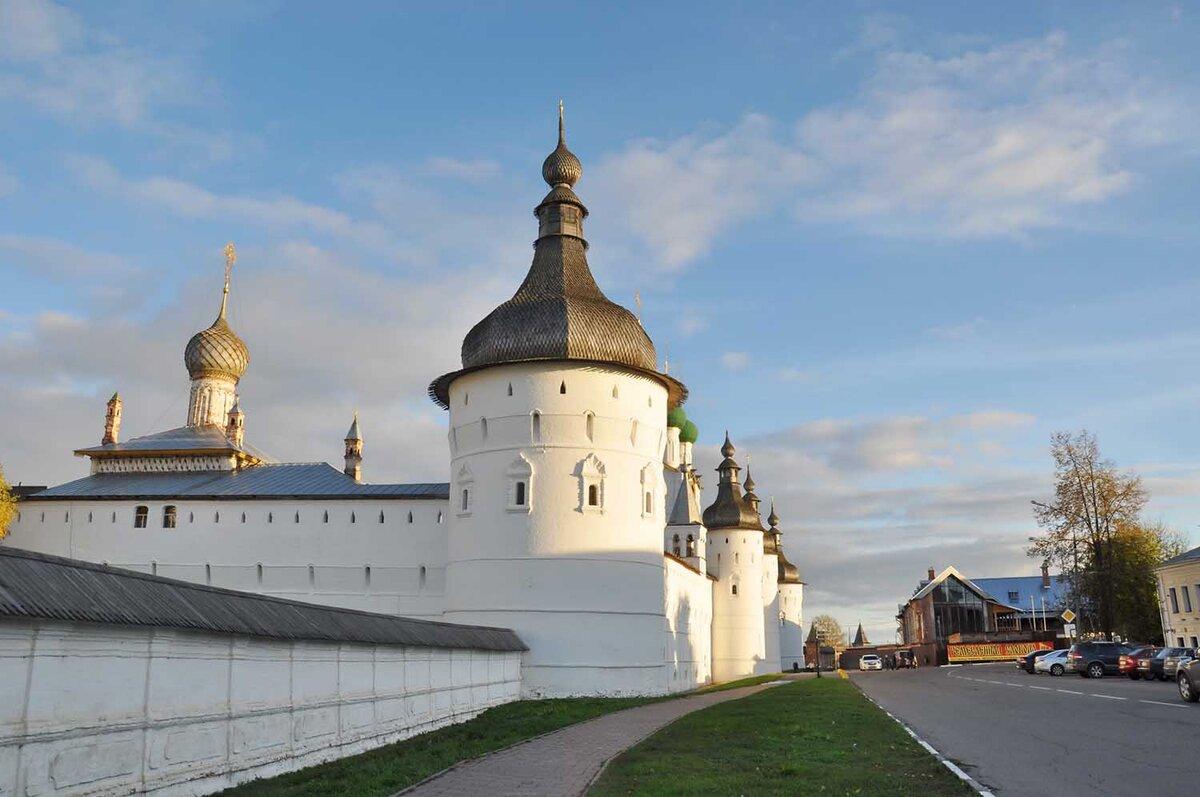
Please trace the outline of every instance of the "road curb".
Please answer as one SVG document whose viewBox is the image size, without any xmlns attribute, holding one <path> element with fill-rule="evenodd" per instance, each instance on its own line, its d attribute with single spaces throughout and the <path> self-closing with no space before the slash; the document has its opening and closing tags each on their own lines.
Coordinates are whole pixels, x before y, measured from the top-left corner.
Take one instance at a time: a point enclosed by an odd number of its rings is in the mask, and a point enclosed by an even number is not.
<svg viewBox="0 0 1200 797">
<path fill-rule="evenodd" d="M 989 790 L 923 739 L 909 726 L 881 705 L 859 687 L 860 693 L 869 701 L 897 723 L 911 737 L 936 759 L 944 765 L 957 777 L 978 793 L 982 797 L 995 797 L 994 793 Z"/>
</svg>

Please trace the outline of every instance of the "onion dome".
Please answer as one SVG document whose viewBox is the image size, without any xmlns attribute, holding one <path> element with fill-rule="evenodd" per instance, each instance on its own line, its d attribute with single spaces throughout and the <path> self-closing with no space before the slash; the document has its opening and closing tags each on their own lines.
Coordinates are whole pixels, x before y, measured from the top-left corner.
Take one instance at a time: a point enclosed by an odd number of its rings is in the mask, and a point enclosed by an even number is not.
<svg viewBox="0 0 1200 797">
<path fill-rule="evenodd" d="M 688 419 L 685 410 L 680 405 L 671 409 L 667 414 L 667 427 L 676 428 L 682 430 Z"/>
<path fill-rule="evenodd" d="M 543 177 L 552 189 L 535 209 L 539 230 L 529 271 L 515 294 L 473 327 L 464 338 L 461 350 L 462 369 L 439 377 L 430 385 L 429 394 L 438 405 L 448 407 L 450 384 L 463 373 L 495 365 L 542 361 L 582 361 L 623 367 L 651 377 L 668 388 L 670 408 L 686 401 L 687 389 L 675 379 L 657 370 L 656 349 L 637 318 L 627 309 L 609 300 L 599 288 L 587 262 L 583 223 L 589 212 L 571 188 L 583 173 L 578 159 L 567 149 L 560 105 L 558 146 L 543 164 Z"/>
<path fill-rule="evenodd" d="M 249 352 L 246 345 L 227 323 L 226 312 L 229 287 L 227 280 L 218 317 L 210 327 L 195 334 L 186 345 L 184 356 L 185 365 L 192 380 L 210 376 L 226 376 L 237 382 L 246 371 L 249 361 Z"/>
<path fill-rule="evenodd" d="M 727 434 L 721 452 L 724 458 L 717 470 L 720 475 L 716 499 L 703 513 L 704 524 L 709 530 L 718 529 L 743 529 L 764 531 L 759 515 L 743 497 L 738 475 L 741 467 L 731 458 L 736 451 Z"/>
<path fill-rule="evenodd" d="M 582 175 L 582 166 L 580 160 L 566 147 L 562 101 L 559 102 L 559 135 L 557 147 L 545 160 L 542 167 L 543 180 L 553 187 L 563 185 L 569 188 L 573 187 Z"/>
<path fill-rule="evenodd" d="M 680 441 L 687 443 L 696 443 L 698 439 L 698 428 L 692 420 L 688 419 L 681 428 L 680 435 Z"/>
<path fill-rule="evenodd" d="M 776 553 L 778 566 L 778 583 L 797 584 L 802 583 L 798 568 L 786 558 L 782 543 L 782 534 L 778 528 L 778 524 L 780 519 L 775 510 L 774 501 L 772 501 L 771 511 L 768 517 L 769 530 L 766 536 L 771 538 L 771 545 L 769 550 L 765 548 L 766 553 Z"/>
</svg>

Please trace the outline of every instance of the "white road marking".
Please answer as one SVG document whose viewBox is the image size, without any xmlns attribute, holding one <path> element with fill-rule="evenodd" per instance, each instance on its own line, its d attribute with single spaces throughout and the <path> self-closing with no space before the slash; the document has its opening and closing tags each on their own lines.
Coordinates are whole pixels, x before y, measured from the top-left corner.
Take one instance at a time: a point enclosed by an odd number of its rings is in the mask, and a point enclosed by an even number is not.
<svg viewBox="0 0 1200 797">
<path fill-rule="evenodd" d="M 1116 700 L 1127 700 L 1128 698 L 1124 697 L 1114 696 L 1097 693 L 1094 693 L 1090 695 L 1097 698 Z"/>
<path fill-rule="evenodd" d="M 1079 695 L 1086 695 L 1086 693 L 1072 690 L 1059 689 L 1054 690 L 1061 693 L 1065 693 Z"/>
<path fill-rule="evenodd" d="M 1049 691 L 1054 691 L 1054 688 L 1050 687 L 1037 686 L 1035 685 L 1030 685 L 1029 688 L 1038 690 Z"/>
<path fill-rule="evenodd" d="M 1174 707 L 1183 708 L 1187 707 L 1182 703 L 1171 703 L 1160 701 L 1140 699 L 1138 702 L 1150 704 Z"/>
</svg>

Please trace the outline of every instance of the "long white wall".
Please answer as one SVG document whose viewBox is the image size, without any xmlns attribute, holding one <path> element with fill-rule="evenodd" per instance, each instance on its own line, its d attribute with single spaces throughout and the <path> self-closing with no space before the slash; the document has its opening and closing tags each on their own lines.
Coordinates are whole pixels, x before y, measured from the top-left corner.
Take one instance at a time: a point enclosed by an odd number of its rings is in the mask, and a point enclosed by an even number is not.
<svg viewBox="0 0 1200 797">
<path fill-rule="evenodd" d="M 206 794 L 255 778 L 269 776 L 353 754 L 471 717 L 487 708 L 518 698 L 521 653 L 278 641 L 107 625 L 7 620 L 0 623 L 0 794 L 23 795 L 150 792 L 163 795 Z"/>
<path fill-rule="evenodd" d="M 294 500 L 257 499 L 210 501 L 25 501 L 20 506 L 20 515 L 2 544 L 24 549 L 102 563 L 189 581 L 336 606 L 414 617 L 440 618 L 444 599 L 447 501 L 432 499 L 378 500 Z M 134 514 L 137 504 L 148 507 L 147 527 L 135 529 Z M 176 506 L 176 528 L 163 527 L 163 507 Z"/>
<path fill-rule="evenodd" d="M 450 389 L 451 496 L 447 562 L 446 621 L 511 627 L 530 648 L 523 665 L 524 696 L 653 694 L 665 692 L 663 528 L 665 524 L 663 467 L 667 391 L 659 382 L 619 368 L 583 363 L 534 363 L 493 367 L 458 377 Z M 518 481 L 526 480 L 527 504 L 517 507 L 513 499 Z M 588 500 L 591 488 L 598 490 L 596 506 Z M 467 508 L 461 504 L 463 490 L 469 495 Z"/>
<path fill-rule="evenodd" d="M 713 580 L 701 572 L 697 572 L 688 566 L 669 557 L 665 557 L 665 591 L 667 671 L 667 691 L 674 692 L 689 690 L 708 683 L 712 680 L 711 640 Z"/>
<path fill-rule="evenodd" d="M 762 586 L 763 532 L 754 530 L 736 529 L 709 529 L 708 534 L 708 568 L 718 578 L 713 593 L 713 677 L 718 681 L 728 681 L 763 673 L 766 659 Z"/>
<path fill-rule="evenodd" d="M 779 611 L 782 616 L 779 629 L 780 643 L 780 668 L 784 671 L 789 671 L 795 668 L 804 669 L 805 665 L 804 649 L 803 584 L 786 584 L 779 584 Z"/>
</svg>

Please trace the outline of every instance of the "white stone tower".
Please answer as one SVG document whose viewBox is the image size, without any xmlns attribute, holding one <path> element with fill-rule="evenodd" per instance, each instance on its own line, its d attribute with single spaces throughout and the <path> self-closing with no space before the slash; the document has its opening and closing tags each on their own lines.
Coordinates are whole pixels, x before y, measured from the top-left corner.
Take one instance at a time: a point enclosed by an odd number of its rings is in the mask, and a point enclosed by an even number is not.
<svg viewBox="0 0 1200 797">
<path fill-rule="evenodd" d="M 357 410 L 354 414 L 352 423 L 344 439 L 344 473 L 352 478 L 357 482 L 361 482 L 362 478 L 363 446 L 363 440 L 360 432 L 358 415 Z"/>
<path fill-rule="evenodd" d="M 115 392 L 106 405 L 105 428 L 100 445 L 115 444 L 119 442 L 123 403 L 119 393 Z"/>
<path fill-rule="evenodd" d="M 530 648 L 522 664 L 524 696 L 655 694 L 668 690 L 664 651 L 663 460 L 667 412 L 687 397 L 683 385 L 657 370 L 654 345 L 631 312 L 609 301 L 597 286 L 587 263 L 583 224 L 588 212 L 572 188 L 581 175 L 581 163 L 566 147 L 560 107 L 558 146 L 542 166 L 550 191 L 535 210 L 539 225 L 532 265 L 518 292 L 475 326 L 462 342 L 462 369 L 439 378 L 430 386 L 430 396 L 449 411 L 451 506 L 447 523 L 446 621 L 512 627 Z"/>
<path fill-rule="evenodd" d="M 760 573 L 763 605 L 764 658 L 757 667 L 758 674 L 777 672 L 780 659 L 780 636 L 778 578 L 778 554 L 773 535 L 768 533 L 763 535 L 763 548 L 762 565 Z M 755 486 L 748 461 L 746 472 L 744 499 L 756 517 L 761 518 L 759 497 L 755 492 Z"/>
<path fill-rule="evenodd" d="M 767 534 L 772 538 L 778 561 L 778 616 L 780 647 L 780 669 L 786 671 L 805 668 L 803 621 L 803 584 L 797 567 L 787 559 L 783 549 L 781 532 L 778 527 L 779 519 L 773 503 L 768 521 L 770 528 Z"/>
<path fill-rule="evenodd" d="M 224 287 L 218 317 L 210 327 L 194 335 L 185 348 L 185 364 L 191 380 L 187 419 L 189 427 L 216 426 L 223 432 L 226 427 L 230 411 L 236 402 L 237 384 L 248 366 L 249 353 L 245 344 L 230 327 L 226 318 L 232 266 L 236 260 L 236 252 L 230 243 L 225 249 L 226 263 Z"/>
<path fill-rule="evenodd" d="M 703 519 L 708 538 L 707 553 L 708 570 L 718 578 L 713 590 L 712 666 L 714 681 L 726 681 L 761 673 L 766 654 L 763 623 L 764 611 L 762 582 L 764 531 L 759 517 L 744 500 L 739 479 L 740 468 L 732 458 L 736 451 L 727 434 L 721 450 L 723 460 L 717 469 L 719 474 L 718 492 L 714 503 L 704 511 Z"/>
</svg>

